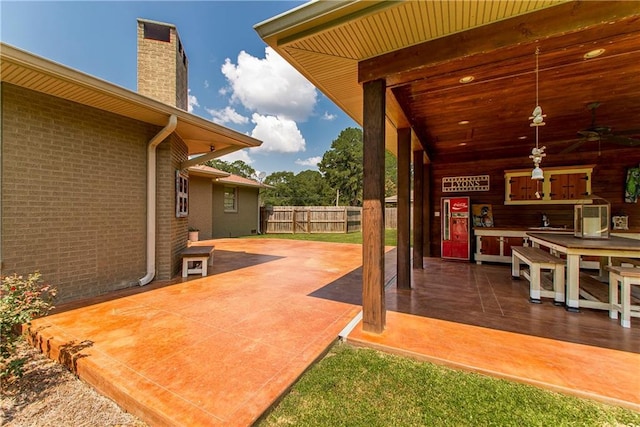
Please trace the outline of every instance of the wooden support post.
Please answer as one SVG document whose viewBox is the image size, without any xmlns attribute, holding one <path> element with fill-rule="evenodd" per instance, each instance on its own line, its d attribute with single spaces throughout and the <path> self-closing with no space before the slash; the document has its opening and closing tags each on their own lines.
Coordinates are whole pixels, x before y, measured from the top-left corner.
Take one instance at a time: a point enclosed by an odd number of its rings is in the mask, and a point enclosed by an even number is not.
<svg viewBox="0 0 640 427">
<path fill-rule="evenodd" d="M 400 289 L 411 289 L 411 276 L 410 219 L 410 174 L 411 152 L 411 128 L 404 128 L 397 131 L 397 242 L 397 287 Z"/>
<path fill-rule="evenodd" d="M 423 186 L 424 174 L 422 173 L 424 152 L 420 150 L 413 152 L 414 176 L 414 186 L 413 223 L 413 269 L 424 269 L 423 258 L 424 239 L 423 216 L 423 205 L 424 201 L 423 194 Z"/>
<path fill-rule="evenodd" d="M 385 158 L 385 100 L 386 84 L 384 80 L 380 79 L 364 83 L 363 112 L 363 135 L 364 139 L 363 156 L 364 183 L 363 188 L 363 286 L 363 329 L 368 332 L 381 333 L 385 329 L 386 317 L 384 280 L 384 172 Z"/>
</svg>

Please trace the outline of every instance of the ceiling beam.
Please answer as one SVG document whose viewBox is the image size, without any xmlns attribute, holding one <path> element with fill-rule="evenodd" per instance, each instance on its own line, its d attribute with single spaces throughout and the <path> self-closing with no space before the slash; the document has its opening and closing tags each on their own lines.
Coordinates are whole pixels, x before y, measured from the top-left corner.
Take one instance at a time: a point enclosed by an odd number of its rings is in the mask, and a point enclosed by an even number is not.
<svg viewBox="0 0 640 427">
<path fill-rule="evenodd" d="M 520 44 L 529 43 L 555 35 L 575 32 L 594 25 L 600 25 L 605 22 L 622 21 L 623 25 L 604 25 L 599 38 L 636 30 L 640 24 L 640 1 L 576 1 L 556 6 L 472 29 L 395 51 L 362 61 L 358 65 L 358 79 L 360 83 L 383 78 L 387 80 L 387 85 L 392 86 L 410 81 L 420 74 L 424 79 L 424 73 L 429 67 L 462 58 L 466 61 L 473 57 L 473 66 L 483 65 L 495 58 L 480 54 L 505 48 L 517 49 Z"/>
</svg>

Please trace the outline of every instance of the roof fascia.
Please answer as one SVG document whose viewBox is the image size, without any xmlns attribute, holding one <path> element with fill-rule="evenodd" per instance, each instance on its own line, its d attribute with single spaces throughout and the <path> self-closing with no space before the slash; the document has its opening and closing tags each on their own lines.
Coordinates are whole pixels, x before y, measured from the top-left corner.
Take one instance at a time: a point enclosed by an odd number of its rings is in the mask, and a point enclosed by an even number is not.
<svg viewBox="0 0 640 427">
<path fill-rule="evenodd" d="M 217 124 L 183 110 L 176 108 L 104 80 L 87 74 L 4 43 L 0 41 L 0 58 L 4 61 L 10 61 L 23 67 L 57 79 L 66 81 L 75 85 L 83 87 L 100 94 L 117 98 L 136 104 L 140 107 L 154 112 L 163 114 L 167 116 L 176 115 L 180 121 L 200 127 L 216 135 L 222 135 L 233 140 L 242 147 L 253 147 L 261 145 L 261 141 Z M 4 80 L 0 76 L 0 81 Z"/>
<path fill-rule="evenodd" d="M 326 30 L 363 17 L 393 6 L 400 2 L 396 0 L 378 0 L 374 1 L 350 0 L 342 0 L 338 1 L 313 1 L 300 6 L 270 19 L 254 25 L 254 29 L 264 41 L 269 40 L 270 45 L 284 46 L 290 43 L 309 37 Z"/>
</svg>

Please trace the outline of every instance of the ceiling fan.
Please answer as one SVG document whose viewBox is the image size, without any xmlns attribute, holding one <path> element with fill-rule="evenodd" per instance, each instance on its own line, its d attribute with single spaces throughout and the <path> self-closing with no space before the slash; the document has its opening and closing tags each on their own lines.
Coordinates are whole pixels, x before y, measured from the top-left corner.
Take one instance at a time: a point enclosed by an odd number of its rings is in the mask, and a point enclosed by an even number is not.
<svg viewBox="0 0 640 427">
<path fill-rule="evenodd" d="M 596 124 L 596 109 L 600 106 L 600 102 L 592 102 L 587 105 L 587 109 L 591 112 L 591 125 L 587 128 L 576 132 L 581 139 L 566 149 L 561 152 L 564 153 L 568 153 L 573 151 L 586 142 L 598 142 L 599 146 L 601 142 L 609 142 L 632 147 L 635 146 L 640 145 L 640 139 L 624 135 L 634 135 L 640 133 L 640 130 L 633 130 L 614 134 L 611 127 Z"/>
</svg>

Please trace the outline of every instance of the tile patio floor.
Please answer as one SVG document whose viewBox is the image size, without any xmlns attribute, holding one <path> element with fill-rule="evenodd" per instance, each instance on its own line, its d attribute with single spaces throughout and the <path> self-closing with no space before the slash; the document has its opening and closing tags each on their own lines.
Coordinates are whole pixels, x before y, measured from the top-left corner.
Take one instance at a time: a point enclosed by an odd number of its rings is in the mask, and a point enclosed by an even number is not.
<svg viewBox="0 0 640 427">
<path fill-rule="evenodd" d="M 59 312 L 33 322 L 36 343 L 50 356 L 68 365 L 84 380 L 151 425 L 203 426 L 216 425 L 252 425 L 334 341 L 359 311 L 361 249 L 359 245 L 260 239 L 222 239 L 199 244 L 215 243 L 214 266 L 207 278 L 194 276 L 165 283 L 157 283 L 60 308 Z M 384 349 L 614 403 L 640 410 L 640 329 L 632 319 L 632 329 L 623 329 L 601 312 L 566 315 L 561 308 L 518 303 L 526 283 L 503 278 L 511 274 L 505 266 L 454 265 L 431 259 L 427 262 L 428 272 L 414 273 L 414 291 L 397 291 L 393 282 L 395 251 L 389 252 L 386 259 L 387 303 L 388 310 L 386 331 L 380 336 L 363 333 L 359 324 L 346 339 L 350 342 Z M 542 326 L 519 332 L 513 325 L 545 322 L 555 325 L 565 321 L 564 332 L 546 338 L 535 334 Z M 453 298 L 428 287 L 443 280 L 444 284 L 471 287 L 475 298 Z M 449 268 L 466 278 L 444 279 Z M 461 315 L 459 311 L 473 306 L 473 314 Z M 579 344 L 560 337 L 578 336 Z M 507 302 L 514 303 L 512 312 L 502 306 Z"/>
</svg>

